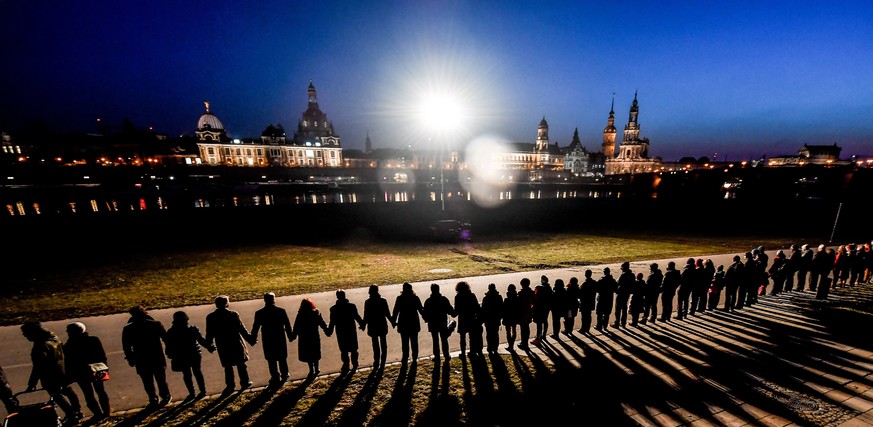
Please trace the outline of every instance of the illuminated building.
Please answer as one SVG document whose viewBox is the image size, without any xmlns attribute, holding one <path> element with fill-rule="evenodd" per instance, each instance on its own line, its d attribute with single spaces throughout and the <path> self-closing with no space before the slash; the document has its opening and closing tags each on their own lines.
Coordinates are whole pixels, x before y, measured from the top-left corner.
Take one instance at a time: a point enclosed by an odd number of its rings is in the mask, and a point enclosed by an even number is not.
<svg viewBox="0 0 873 427">
<path fill-rule="evenodd" d="M 653 172 L 660 167 L 660 160 L 648 158 L 649 138 L 639 138 L 640 126 L 638 120 L 639 109 L 636 92 L 629 114 L 629 121 L 625 127 L 623 141 L 619 146 L 617 155 L 613 158 L 606 158 L 605 175 L 646 173 Z M 610 124 L 604 131 L 604 148 L 608 147 L 606 142 Z M 613 118 L 612 111 L 610 117 L 610 123 Z M 603 154 L 609 157 L 608 152 Z"/>
</svg>

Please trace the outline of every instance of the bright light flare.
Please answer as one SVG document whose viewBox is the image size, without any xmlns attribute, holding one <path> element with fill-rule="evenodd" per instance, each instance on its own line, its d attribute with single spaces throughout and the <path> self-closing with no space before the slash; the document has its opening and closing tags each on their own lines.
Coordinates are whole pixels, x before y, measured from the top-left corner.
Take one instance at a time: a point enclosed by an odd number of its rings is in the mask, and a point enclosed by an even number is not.
<svg viewBox="0 0 873 427">
<path fill-rule="evenodd" d="M 434 93 L 423 94 L 422 99 L 417 112 L 417 119 L 421 123 L 431 132 L 435 134 L 451 133 L 455 130 L 464 127 L 464 120 L 467 114 L 462 104 L 455 95 L 447 93 Z"/>
<path fill-rule="evenodd" d="M 498 167 L 503 161 L 506 155 L 510 152 L 507 141 L 500 137 L 492 135 L 487 135 L 476 138 L 467 145 L 465 158 L 468 166 L 469 179 L 462 179 L 462 184 L 467 191 L 473 194 L 473 202 L 481 206 L 493 208 L 503 203 L 505 199 L 500 197 L 500 193 L 507 190 L 512 183 L 510 171 Z"/>
</svg>

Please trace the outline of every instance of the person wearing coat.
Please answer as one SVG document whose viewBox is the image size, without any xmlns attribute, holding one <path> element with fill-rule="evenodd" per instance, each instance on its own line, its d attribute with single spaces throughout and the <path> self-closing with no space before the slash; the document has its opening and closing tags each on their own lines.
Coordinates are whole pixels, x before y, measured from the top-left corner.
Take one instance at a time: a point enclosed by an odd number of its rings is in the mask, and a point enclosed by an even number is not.
<svg viewBox="0 0 873 427">
<path fill-rule="evenodd" d="M 503 301 L 502 316 L 502 323 L 505 327 L 507 343 L 506 351 L 515 352 L 514 346 L 517 336 L 517 327 L 520 321 L 521 315 L 521 302 L 517 294 L 516 287 L 514 284 L 508 284 L 506 297 Z"/>
<path fill-rule="evenodd" d="M 368 336 L 370 336 L 373 348 L 374 360 L 373 366 L 374 370 L 384 369 L 387 358 L 387 336 L 389 323 L 394 326 L 387 300 L 380 296 L 378 285 L 371 285 L 368 290 L 369 297 L 365 302 L 364 307 L 363 324 L 362 329 L 366 328 Z"/>
<path fill-rule="evenodd" d="M 189 401 L 206 396 L 205 382 L 201 367 L 202 356 L 201 347 L 206 347 L 211 353 L 216 349 L 208 343 L 198 327 L 189 323 L 189 316 L 183 311 L 178 311 L 173 314 L 172 326 L 167 331 L 165 343 L 167 357 L 171 360 L 171 370 L 175 372 L 181 372 L 183 376 L 183 381 L 189 394 L 185 400 Z M 198 394 L 194 395 L 194 380 L 196 380 L 199 390 Z"/>
<path fill-rule="evenodd" d="M 771 294 L 777 294 L 782 293 L 787 279 L 788 269 L 788 260 L 783 250 L 778 250 L 768 271 L 769 275 L 773 282 L 773 286 L 771 290 Z"/>
<path fill-rule="evenodd" d="M 499 330 L 504 308 L 504 300 L 497 290 L 495 283 L 488 284 L 488 289 L 482 300 L 481 314 L 485 329 L 486 341 L 486 349 L 489 354 L 497 354 L 500 337 L 499 336 Z"/>
<path fill-rule="evenodd" d="M 580 308 L 581 324 L 579 332 L 585 334 L 589 334 L 592 323 L 592 313 L 594 310 L 596 305 L 597 291 L 597 282 L 592 277 L 593 271 L 587 268 L 584 274 L 585 278 L 583 282 L 580 286 Z"/>
<path fill-rule="evenodd" d="M 146 393 L 149 399 L 150 405 L 165 404 L 170 403 L 171 397 L 166 377 L 166 361 L 162 344 L 166 338 L 166 331 L 162 323 L 149 316 L 144 307 L 138 305 L 129 309 L 130 319 L 122 331 L 122 347 L 128 364 L 135 368 L 142 381 Z M 154 392 L 157 384 L 158 393 Z M 161 400 L 157 399 L 160 394 Z"/>
<path fill-rule="evenodd" d="M 567 287 L 568 307 L 567 313 L 564 324 L 564 333 L 570 336 L 575 328 L 575 320 L 578 313 L 580 302 L 579 283 L 577 277 L 570 277 Z"/>
<path fill-rule="evenodd" d="M 663 278 L 663 274 L 657 263 L 651 263 L 649 275 L 647 278 L 644 289 L 644 302 L 643 317 L 640 323 L 646 324 L 648 319 L 654 324 L 657 320 L 658 310 L 657 305 L 659 297 L 662 291 Z"/>
<path fill-rule="evenodd" d="M 596 289 L 597 295 L 596 309 L 597 321 L 595 328 L 600 331 L 606 331 L 609 326 L 609 318 L 613 308 L 617 284 L 616 280 L 613 277 L 609 268 L 605 267 L 603 270 L 603 276 L 598 280 Z"/>
<path fill-rule="evenodd" d="M 558 278 L 555 282 L 552 297 L 552 303 L 550 308 L 552 324 L 552 338 L 559 339 L 559 335 L 562 330 L 562 320 L 566 324 L 566 319 L 569 308 L 569 297 L 563 280 Z"/>
<path fill-rule="evenodd" d="M 210 347 L 214 344 L 219 356 L 220 363 L 224 369 L 225 385 L 224 394 L 231 393 L 235 388 L 234 367 L 236 367 L 239 378 L 241 389 L 246 389 L 252 385 L 247 370 L 247 362 L 249 358 L 246 342 L 251 340 L 249 333 L 242 321 L 238 312 L 229 309 L 229 297 L 222 295 L 215 298 L 216 309 L 206 316 L 206 341 Z"/>
<path fill-rule="evenodd" d="M 744 266 L 739 255 L 734 255 L 732 263 L 725 272 L 724 280 L 725 284 L 725 301 L 723 309 L 725 311 L 734 311 L 739 303 L 738 292 L 741 286 L 744 275 Z"/>
<path fill-rule="evenodd" d="M 64 343 L 65 363 L 66 372 L 69 378 L 77 383 L 82 391 L 87 406 L 92 413 L 94 421 L 109 417 L 111 413 L 109 398 L 102 380 L 95 378 L 90 363 L 107 363 L 107 358 L 103 345 L 98 337 L 89 335 L 84 324 L 80 322 L 74 322 L 67 325 L 66 330 L 69 339 Z"/>
<path fill-rule="evenodd" d="M 411 352 L 411 361 L 416 364 L 418 357 L 418 337 L 421 329 L 420 316 L 423 311 L 423 307 L 420 299 L 415 293 L 410 283 L 406 282 L 402 286 L 401 294 L 396 298 L 392 316 L 392 320 L 401 336 L 402 364 L 406 364 Z"/>
<path fill-rule="evenodd" d="M 631 318 L 631 326 L 638 326 L 640 316 L 643 312 L 645 305 L 645 282 L 643 273 L 637 273 L 635 283 L 631 290 L 630 309 L 629 307 Z"/>
<path fill-rule="evenodd" d="M 674 298 L 681 283 L 681 274 L 676 268 L 675 262 L 669 261 L 665 271 L 662 286 L 662 294 L 661 298 L 662 302 L 661 322 L 669 322 L 672 315 Z"/>
<path fill-rule="evenodd" d="M 477 346 L 481 339 L 482 332 L 481 323 L 480 305 L 476 296 L 472 293 L 469 283 L 462 281 L 457 283 L 455 288 L 456 292 L 454 301 L 454 305 L 458 318 L 458 325 L 457 329 L 460 337 L 461 356 L 466 354 L 468 336 L 470 344 L 470 356 L 481 356 L 481 346 Z"/>
<path fill-rule="evenodd" d="M 625 261 L 620 265 L 621 273 L 617 281 L 615 304 L 615 319 L 612 327 L 626 327 L 629 300 L 633 289 L 636 283 L 635 274 L 631 271 L 629 262 Z"/>
<path fill-rule="evenodd" d="M 328 328 L 320 312 L 316 307 L 315 303 L 311 299 L 307 298 L 302 300 L 293 327 L 298 339 L 298 359 L 303 362 L 307 362 L 309 370 L 308 378 L 314 378 L 320 373 L 319 364 L 321 357 L 321 351 L 320 330 L 327 334 Z"/>
<path fill-rule="evenodd" d="M 528 344 L 530 336 L 530 326 L 533 316 L 533 304 L 535 297 L 535 292 L 530 286 L 530 280 L 527 278 L 522 278 L 520 282 L 521 289 L 518 291 L 521 313 L 519 321 L 519 343 L 517 347 L 525 351 L 529 349 Z"/>
<path fill-rule="evenodd" d="M 451 358 L 449 351 L 448 338 L 451 333 L 448 326 L 448 320 L 450 316 L 454 317 L 456 314 L 448 298 L 441 294 L 439 285 L 435 283 L 430 285 L 431 294 L 425 301 L 423 306 L 422 315 L 423 320 L 425 321 L 432 336 L 434 361 L 439 361 L 441 350 L 447 364 Z"/>
<path fill-rule="evenodd" d="M 548 320 L 553 302 L 553 290 L 546 275 L 542 275 L 540 284 L 535 287 L 532 308 L 532 318 L 536 327 L 535 337 L 530 343 L 536 346 L 541 345 L 543 340 L 546 340 L 548 332 L 549 326 Z"/>
<path fill-rule="evenodd" d="M 357 306 L 349 301 L 344 290 L 337 290 L 336 293 L 337 302 L 330 308 L 328 329 L 326 335 L 331 336 L 336 330 L 337 341 L 340 352 L 341 360 L 343 364 L 341 369 L 343 373 L 348 372 L 350 368 L 350 361 L 352 370 L 357 370 L 359 365 L 358 358 L 358 340 L 357 327 L 363 327 L 363 320 L 358 312 Z"/>
<path fill-rule="evenodd" d="M 797 291 L 802 292 L 804 291 L 808 284 L 807 280 L 813 266 L 813 261 L 814 251 L 810 248 L 809 244 L 803 244 L 801 247 L 801 253 L 797 271 Z"/>
<path fill-rule="evenodd" d="M 250 344 L 255 345 L 260 331 L 264 356 L 267 362 L 270 375 L 270 384 L 275 385 L 281 384 L 289 379 L 289 371 L 287 359 L 288 355 L 287 343 L 292 342 L 295 338 L 286 310 L 276 305 L 274 292 L 266 292 L 263 297 L 265 306 L 255 312 L 253 326 L 249 334 L 252 340 Z"/>
<path fill-rule="evenodd" d="M 64 424 L 76 423 L 83 417 L 78 397 L 69 385 L 70 380 L 65 371 L 65 357 L 62 343 L 55 333 L 48 330 L 38 321 L 24 323 L 21 327 L 22 335 L 33 344 L 31 351 L 32 370 L 28 382 L 27 391 L 36 391 L 37 381 L 54 399 L 65 415 Z"/>
<path fill-rule="evenodd" d="M 686 264 L 681 273 L 678 293 L 677 316 L 676 318 L 680 320 L 684 318 L 689 314 L 690 302 L 690 298 L 697 281 L 699 274 L 696 267 L 695 261 L 692 257 L 687 259 Z"/>
</svg>

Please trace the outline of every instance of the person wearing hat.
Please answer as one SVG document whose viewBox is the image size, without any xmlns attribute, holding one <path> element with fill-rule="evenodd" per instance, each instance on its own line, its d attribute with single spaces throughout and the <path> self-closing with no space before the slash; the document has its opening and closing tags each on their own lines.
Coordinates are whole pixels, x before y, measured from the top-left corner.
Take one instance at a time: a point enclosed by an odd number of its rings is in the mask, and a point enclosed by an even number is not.
<svg viewBox="0 0 873 427">
<path fill-rule="evenodd" d="M 86 405 L 93 415 L 92 421 L 109 417 L 111 413 L 108 395 L 105 388 L 103 380 L 96 378 L 90 364 L 95 363 L 107 364 L 107 357 L 103 346 L 99 338 L 88 333 L 84 324 L 80 322 L 74 322 L 67 325 L 66 330 L 69 339 L 64 343 L 66 362 L 66 370 L 69 377 L 78 384 L 86 401 Z"/>
<path fill-rule="evenodd" d="M 55 333 L 48 330 L 38 320 L 22 324 L 21 331 L 25 338 L 33 343 L 31 351 L 32 371 L 28 381 L 27 391 L 36 391 L 38 382 L 51 395 L 57 404 L 61 408 L 65 415 L 63 422 L 66 425 L 74 424 L 83 418 L 79 400 L 74 391 L 69 387 L 70 381 L 66 373 L 64 351 L 62 343 Z"/>
</svg>

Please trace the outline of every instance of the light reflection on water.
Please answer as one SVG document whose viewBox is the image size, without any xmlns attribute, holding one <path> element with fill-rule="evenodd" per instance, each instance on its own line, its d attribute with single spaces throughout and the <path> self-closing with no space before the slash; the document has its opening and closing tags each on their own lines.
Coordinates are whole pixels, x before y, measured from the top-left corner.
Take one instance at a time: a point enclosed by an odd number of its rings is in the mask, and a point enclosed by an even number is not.
<svg viewBox="0 0 873 427">
<path fill-rule="evenodd" d="M 328 192 L 308 192 L 304 194 L 278 194 L 266 193 L 224 196 L 196 196 L 183 203 L 187 206 L 192 206 L 197 209 L 223 207 L 278 206 L 284 205 L 327 204 L 336 203 L 343 204 L 368 202 L 373 203 L 406 203 L 423 199 L 433 202 L 439 202 L 439 193 L 435 191 L 416 192 L 407 191 L 351 192 L 332 191 Z M 169 200 L 176 200 L 176 206 L 183 206 L 178 198 L 173 199 L 170 195 L 123 198 L 85 198 L 53 204 L 40 201 L 14 201 L 5 203 L 5 215 L 10 216 L 20 216 L 54 214 L 72 214 L 132 211 L 167 210 L 171 208 Z M 558 191 L 545 193 L 541 190 L 521 191 L 505 190 L 478 194 L 470 191 L 446 191 L 445 196 L 446 200 L 487 201 L 505 201 L 523 199 L 532 199 L 616 198 L 621 196 L 619 192 L 594 191 Z"/>
</svg>

